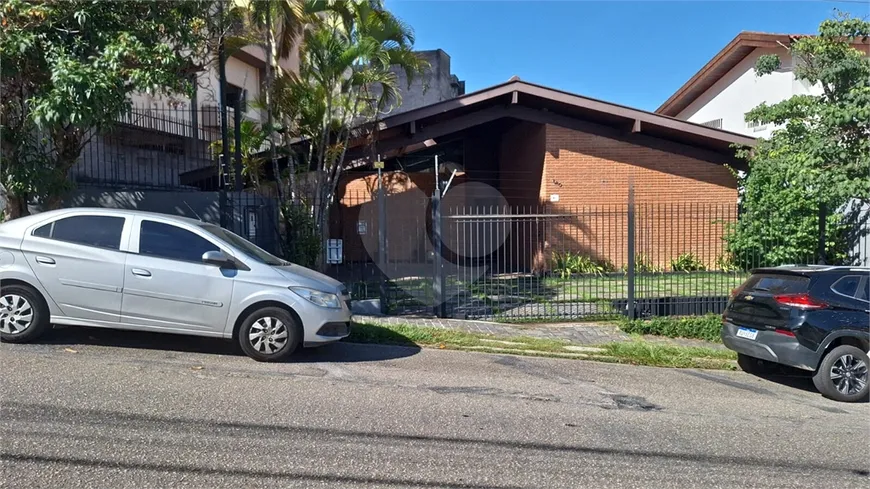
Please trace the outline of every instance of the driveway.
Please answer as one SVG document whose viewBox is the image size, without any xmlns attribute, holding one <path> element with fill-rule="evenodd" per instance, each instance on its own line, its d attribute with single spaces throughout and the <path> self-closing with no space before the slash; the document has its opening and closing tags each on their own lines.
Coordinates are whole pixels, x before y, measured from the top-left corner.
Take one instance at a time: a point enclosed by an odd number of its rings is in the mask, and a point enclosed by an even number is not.
<svg viewBox="0 0 870 489">
<path fill-rule="evenodd" d="M 301 353 L 291 364 L 260 364 L 236 354 L 222 342 L 181 337 L 68 329 L 55 331 L 45 345 L 0 345 L 2 360 L 2 485 L 9 487 L 113 487 L 343 487 L 497 488 L 626 487 L 868 487 L 870 410 L 867 404 L 839 404 L 817 395 L 806 378 L 759 379 L 742 373 L 663 369 L 447 351 L 341 344 Z"/>
</svg>

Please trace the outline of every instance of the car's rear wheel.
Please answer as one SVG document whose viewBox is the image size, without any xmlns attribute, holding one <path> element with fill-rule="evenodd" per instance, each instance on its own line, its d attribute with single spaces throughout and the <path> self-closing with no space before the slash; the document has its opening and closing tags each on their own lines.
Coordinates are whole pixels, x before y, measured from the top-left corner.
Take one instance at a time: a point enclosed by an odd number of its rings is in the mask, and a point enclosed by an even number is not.
<svg viewBox="0 0 870 489">
<path fill-rule="evenodd" d="M 823 359 L 813 377 L 813 381 L 817 389 L 825 396 L 839 401 L 848 402 L 864 401 L 870 399 L 870 386 L 868 386 L 868 367 L 870 363 L 867 353 L 852 345 L 841 345 L 830 351 Z"/>
<path fill-rule="evenodd" d="M 737 361 L 740 368 L 745 372 L 756 375 L 765 375 L 777 372 L 779 368 L 778 364 L 746 355 L 739 352 Z"/>
<path fill-rule="evenodd" d="M 14 343 L 23 343 L 35 340 L 43 334 L 48 327 L 50 315 L 46 304 L 40 293 L 28 286 L 15 284 L 2 287 L 0 291 L 0 339 L 5 342 Z"/>
<path fill-rule="evenodd" d="M 267 362 L 275 362 L 283 360 L 290 356 L 296 349 L 301 339 L 300 326 L 294 317 L 286 310 L 276 307 L 267 307 L 253 312 L 242 324 L 238 334 L 238 341 L 245 354 L 258 361 Z"/>
</svg>

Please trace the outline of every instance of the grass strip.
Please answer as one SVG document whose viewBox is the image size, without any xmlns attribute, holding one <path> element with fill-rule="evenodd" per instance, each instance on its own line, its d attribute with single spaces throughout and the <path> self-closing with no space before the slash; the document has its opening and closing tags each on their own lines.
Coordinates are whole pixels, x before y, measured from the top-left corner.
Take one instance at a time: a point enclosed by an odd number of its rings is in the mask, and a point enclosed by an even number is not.
<svg viewBox="0 0 870 489">
<path fill-rule="evenodd" d="M 614 363 L 676 368 L 735 369 L 734 362 L 736 355 L 729 350 L 722 350 L 700 347 L 691 347 L 653 343 L 636 337 L 633 341 L 602 344 L 581 353 L 571 349 L 572 343 L 567 341 L 527 337 L 505 337 L 446 329 L 397 324 L 355 323 L 349 337 L 344 340 L 348 342 L 445 349 L 562 358 L 593 360 Z"/>
</svg>

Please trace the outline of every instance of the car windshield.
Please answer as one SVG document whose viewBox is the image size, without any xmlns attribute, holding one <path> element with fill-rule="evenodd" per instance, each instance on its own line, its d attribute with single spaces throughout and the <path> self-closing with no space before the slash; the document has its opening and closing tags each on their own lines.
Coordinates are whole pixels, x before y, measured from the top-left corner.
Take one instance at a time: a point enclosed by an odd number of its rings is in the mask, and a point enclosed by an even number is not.
<svg viewBox="0 0 870 489">
<path fill-rule="evenodd" d="M 274 256 L 245 239 L 221 227 L 209 224 L 201 225 L 204 230 L 217 237 L 229 243 L 236 248 L 240 250 L 247 256 L 261 263 L 273 266 L 283 266 L 291 264 L 286 261 Z"/>
</svg>

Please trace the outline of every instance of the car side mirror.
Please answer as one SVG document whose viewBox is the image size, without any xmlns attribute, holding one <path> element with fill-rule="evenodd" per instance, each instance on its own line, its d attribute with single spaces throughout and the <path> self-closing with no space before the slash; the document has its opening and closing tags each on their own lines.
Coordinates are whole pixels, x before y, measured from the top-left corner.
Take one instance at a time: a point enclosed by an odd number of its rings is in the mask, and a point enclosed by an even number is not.
<svg viewBox="0 0 870 489">
<path fill-rule="evenodd" d="M 221 251 L 207 251 L 202 256 L 202 262 L 206 264 L 217 266 L 221 268 L 235 268 L 235 261 L 228 255 Z"/>
</svg>

